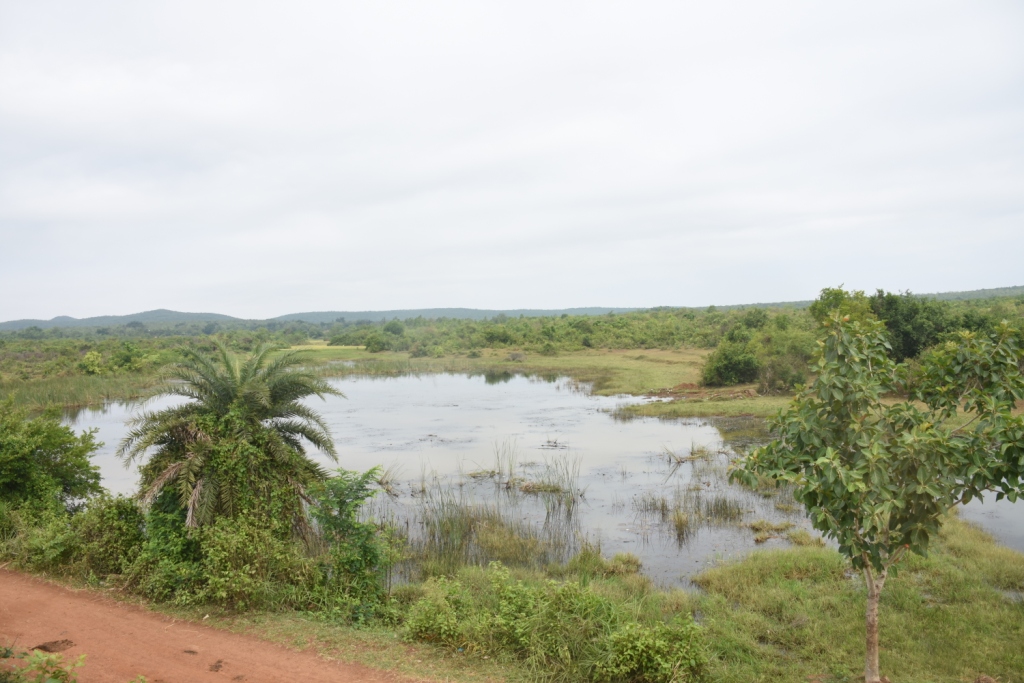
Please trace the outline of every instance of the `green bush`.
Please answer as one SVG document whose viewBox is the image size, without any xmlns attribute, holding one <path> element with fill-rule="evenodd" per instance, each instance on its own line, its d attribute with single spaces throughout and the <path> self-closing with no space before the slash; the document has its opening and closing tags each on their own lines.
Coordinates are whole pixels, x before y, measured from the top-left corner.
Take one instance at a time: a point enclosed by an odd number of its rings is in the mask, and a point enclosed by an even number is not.
<svg viewBox="0 0 1024 683">
<path fill-rule="evenodd" d="M 495 562 L 486 570 L 463 569 L 459 581 L 442 577 L 426 581 L 423 596 L 410 607 L 404 626 L 405 637 L 508 660 L 519 660 L 541 677 L 565 680 L 639 681 L 653 683 L 700 680 L 707 662 L 703 631 L 687 617 L 669 625 L 659 621 L 639 624 L 633 610 L 598 594 L 591 586 L 575 581 L 526 582 L 513 579 L 507 569 Z"/>
<path fill-rule="evenodd" d="M 30 420 L 24 411 L 14 408 L 12 401 L 0 402 L 0 500 L 15 507 L 30 505 L 35 508 L 74 507 L 80 500 L 100 492 L 98 468 L 89 462 L 98 445 L 91 431 L 78 436 L 68 427 L 61 424 L 59 414 L 49 412 Z"/>
<path fill-rule="evenodd" d="M 73 562 L 80 565 L 85 572 L 97 576 L 104 576 L 124 573 L 132 564 L 140 553 L 144 539 L 144 517 L 134 500 L 123 497 L 112 497 L 104 495 L 91 500 L 83 511 L 72 517 L 70 526 L 76 545 Z"/>
<path fill-rule="evenodd" d="M 60 510 L 33 511 L 31 507 L 19 510 L 1 509 L 4 518 L 0 523 L 6 529 L 4 546 L 7 554 L 20 566 L 33 570 L 87 579 L 104 577 L 125 572 L 138 556 L 143 544 L 143 516 L 134 501 L 121 497 L 114 498 L 105 495 L 90 500 L 82 510 L 73 514 Z"/>
<path fill-rule="evenodd" d="M 253 519 L 241 517 L 233 519 L 222 518 L 213 524 L 201 529 L 200 542 L 203 557 L 201 567 L 204 584 L 195 594 L 196 602 L 216 604 L 234 609 L 261 608 L 280 602 L 288 602 L 288 592 L 309 586 L 311 573 L 309 563 L 295 546 L 276 537 L 265 524 Z"/>
<path fill-rule="evenodd" d="M 647 683 L 655 683 L 699 680 L 707 664 L 707 656 L 698 626 L 689 619 L 675 624 L 656 623 L 650 627 L 631 622 L 609 637 L 607 658 L 596 665 L 595 679 L 605 681 L 633 681 Z"/>
<path fill-rule="evenodd" d="M 397 553 L 390 531 L 372 522 L 359 520 L 359 509 L 377 492 L 372 488 L 381 473 L 378 467 L 363 473 L 339 469 L 336 475 L 310 488 L 310 495 L 313 501 L 310 513 L 326 546 L 326 552 L 318 558 L 326 588 L 349 598 L 357 608 L 352 618 L 363 620 L 376 610 L 384 601 L 386 580 Z"/>
<path fill-rule="evenodd" d="M 410 640 L 416 640 L 457 647 L 462 644 L 460 617 L 464 617 L 469 600 L 461 583 L 442 577 L 429 579 L 424 585 L 424 596 L 411 606 L 405 620 L 405 636 Z"/>
<path fill-rule="evenodd" d="M 189 531 L 185 526 L 185 512 L 180 509 L 174 492 L 165 491 L 157 499 L 146 514 L 146 538 L 134 563 L 126 572 L 126 587 L 154 600 L 187 603 L 194 601 L 195 592 L 203 583 L 201 563 L 202 555 L 198 534 Z"/>
<path fill-rule="evenodd" d="M 14 529 L 13 537 L 5 546 L 5 555 L 11 558 L 17 566 L 34 571 L 54 573 L 66 573 L 73 560 L 79 546 L 70 525 L 70 516 L 65 510 L 51 510 L 37 511 L 30 508 L 14 510 L 11 516 Z"/>
<path fill-rule="evenodd" d="M 749 344 L 724 340 L 718 346 L 706 359 L 702 369 L 702 383 L 707 386 L 722 386 L 752 382 L 757 379 L 759 368 L 757 356 L 750 348 Z"/>
</svg>

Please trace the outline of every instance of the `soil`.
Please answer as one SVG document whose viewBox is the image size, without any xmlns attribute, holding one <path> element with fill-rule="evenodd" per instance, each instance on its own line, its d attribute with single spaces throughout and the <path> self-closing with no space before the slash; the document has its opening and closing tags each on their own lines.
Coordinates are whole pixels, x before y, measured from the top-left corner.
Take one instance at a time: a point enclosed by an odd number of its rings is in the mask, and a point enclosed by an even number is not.
<svg viewBox="0 0 1024 683">
<path fill-rule="evenodd" d="M 0 570 L 0 644 L 22 649 L 36 648 L 50 652 L 60 652 L 69 663 L 86 653 L 85 666 L 77 671 L 80 683 L 126 683 L 143 674 L 150 683 L 235 682 L 260 683 L 282 682 L 325 683 L 398 683 L 410 680 L 359 665 L 326 660 L 309 651 L 296 651 L 246 635 L 232 633 L 154 613 L 138 606 L 116 602 L 92 591 L 67 589 L 12 571 Z"/>
</svg>

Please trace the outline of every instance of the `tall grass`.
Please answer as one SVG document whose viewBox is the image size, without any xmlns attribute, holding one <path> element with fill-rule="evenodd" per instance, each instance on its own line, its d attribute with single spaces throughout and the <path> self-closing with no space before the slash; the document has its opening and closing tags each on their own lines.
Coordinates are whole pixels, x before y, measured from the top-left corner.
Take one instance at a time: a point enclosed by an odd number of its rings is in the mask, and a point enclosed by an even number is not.
<svg viewBox="0 0 1024 683">
<path fill-rule="evenodd" d="M 38 410 L 53 406 L 68 407 L 80 407 L 103 404 L 108 401 L 148 398 L 159 384 L 159 378 L 153 375 L 114 375 L 110 376 L 86 376 L 56 377 L 27 381 L 11 381 L 0 383 L 0 401 L 10 397 L 17 406 Z"/>
<path fill-rule="evenodd" d="M 435 481 L 419 499 L 415 525 L 409 539 L 410 555 L 407 573 L 424 577 L 453 574 L 462 566 L 484 566 L 495 560 L 509 566 L 541 568 L 550 564 L 565 562 L 579 545 L 579 530 L 572 515 L 552 515 L 542 524 L 531 524 L 523 519 L 518 490 L 496 487 L 491 502 L 483 503 L 469 499 L 462 489 Z"/>
<path fill-rule="evenodd" d="M 670 532 L 680 546 L 688 541 L 700 527 L 716 527 L 734 525 L 741 521 L 744 513 L 742 505 L 724 493 L 716 491 L 706 492 L 701 488 L 684 489 L 678 486 L 671 501 L 666 495 L 652 492 L 647 492 L 633 499 L 633 508 L 638 517 L 643 517 L 654 521 Z"/>
<path fill-rule="evenodd" d="M 725 682 L 851 681 L 863 670 L 865 592 L 861 578 L 838 552 L 812 542 L 810 547 L 754 552 L 742 561 L 713 568 L 694 580 L 706 592 L 698 598 L 710 639 L 718 653 L 712 665 L 710 679 Z M 1024 629 L 1024 612 L 1019 596 L 1024 590 L 1024 555 L 999 545 L 982 530 L 953 518 L 946 521 L 927 558 L 909 554 L 886 584 L 881 609 L 882 672 L 899 681 L 947 683 L 980 680 L 983 675 L 1004 683 L 1024 682 L 1024 650 L 1019 646 Z"/>
</svg>

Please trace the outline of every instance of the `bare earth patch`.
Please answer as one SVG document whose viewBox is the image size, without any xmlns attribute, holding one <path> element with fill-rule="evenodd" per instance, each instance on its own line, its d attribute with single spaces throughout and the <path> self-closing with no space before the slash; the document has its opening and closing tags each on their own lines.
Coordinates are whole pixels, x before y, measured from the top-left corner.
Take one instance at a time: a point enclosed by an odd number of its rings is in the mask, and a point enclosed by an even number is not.
<svg viewBox="0 0 1024 683">
<path fill-rule="evenodd" d="M 326 660 L 309 651 L 296 651 L 246 635 L 222 631 L 196 623 L 178 620 L 134 606 L 119 603 L 90 591 L 74 591 L 11 571 L 0 569 L 0 644 L 62 652 L 67 661 L 73 661 L 81 654 L 86 654 L 86 664 L 79 672 L 80 683 L 125 683 L 142 674 L 152 683 L 189 683 L 195 681 L 244 681 L 248 683 L 294 682 L 315 683 L 397 683 L 411 680 L 358 665 Z"/>
</svg>

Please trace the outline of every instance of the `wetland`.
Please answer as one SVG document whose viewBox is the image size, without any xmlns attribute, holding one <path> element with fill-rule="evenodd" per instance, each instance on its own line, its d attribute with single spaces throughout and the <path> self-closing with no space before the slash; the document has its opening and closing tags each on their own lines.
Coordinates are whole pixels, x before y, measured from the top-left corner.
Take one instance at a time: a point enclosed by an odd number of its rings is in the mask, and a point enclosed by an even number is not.
<svg viewBox="0 0 1024 683">
<path fill-rule="evenodd" d="M 337 464 L 320 453 L 315 456 L 323 467 L 363 471 L 380 465 L 385 491 L 373 498 L 363 513 L 398 526 L 425 558 L 483 564 L 496 558 L 512 564 L 563 562 L 586 544 L 607 557 L 629 552 L 640 560 L 643 573 L 664 587 L 690 587 L 690 578 L 712 565 L 744 556 L 753 549 L 821 543 L 788 491 L 768 485 L 755 491 L 727 482 L 727 466 L 739 451 L 767 438 L 763 417 L 745 416 L 670 419 L 636 416 L 632 407 L 657 404 L 661 398 L 594 394 L 589 384 L 565 377 L 494 372 L 419 374 L 379 377 L 352 375 L 330 380 L 344 396 L 308 402 L 324 416 L 337 444 Z M 98 408 L 67 411 L 66 422 L 77 430 L 94 428 L 103 444 L 93 460 L 100 467 L 104 486 L 113 493 L 132 495 L 137 489 L 138 472 L 124 467 L 114 454 L 132 416 L 140 411 L 164 408 L 178 400 L 166 397 L 144 402 L 113 402 Z M 1005 544 L 1022 549 L 1020 506 L 992 500 L 967 506 L 962 516 L 979 523 Z M 501 528 L 504 534 L 479 532 Z"/>
</svg>

